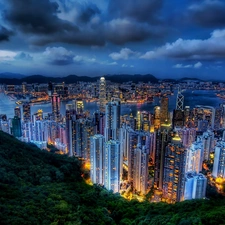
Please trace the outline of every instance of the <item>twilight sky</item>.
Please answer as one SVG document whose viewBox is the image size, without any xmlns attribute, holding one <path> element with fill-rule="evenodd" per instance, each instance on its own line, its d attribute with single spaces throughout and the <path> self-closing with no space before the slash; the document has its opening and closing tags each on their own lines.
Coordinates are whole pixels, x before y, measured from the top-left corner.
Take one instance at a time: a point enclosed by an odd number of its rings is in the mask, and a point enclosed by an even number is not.
<svg viewBox="0 0 225 225">
<path fill-rule="evenodd" d="M 100 76 L 106 74 L 119 74 L 123 73 L 132 74 L 145 74 L 150 73 L 159 78 L 178 78 L 186 76 L 210 79 L 208 78 L 225 80 L 225 0 L 220 0 L 0 0 L 0 72 L 12 72 L 21 73 L 26 75 L 39 74 L 54 76 L 62 76 L 72 74 L 92 76 Z"/>
</svg>

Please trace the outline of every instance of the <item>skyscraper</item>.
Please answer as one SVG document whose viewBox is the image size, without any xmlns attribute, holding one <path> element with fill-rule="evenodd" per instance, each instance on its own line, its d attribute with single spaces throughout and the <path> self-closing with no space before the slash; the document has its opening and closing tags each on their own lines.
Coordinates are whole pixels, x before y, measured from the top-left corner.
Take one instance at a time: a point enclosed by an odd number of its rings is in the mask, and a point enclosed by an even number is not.
<svg viewBox="0 0 225 225">
<path fill-rule="evenodd" d="M 15 116 L 12 120 L 12 132 L 13 136 L 18 138 L 22 137 L 21 123 L 21 119 L 19 117 Z"/>
<path fill-rule="evenodd" d="M 95 135 L 90 138 L 91 142 L 90 162 L 91 164 L 90 175 L 92 183 L 103 184 L 104 181 L 103 176 L 103 166 L 104 154 L 103 156 L 104 148 L 104 136 L 99 134 Z"/>
<path fill-rule="evenodd" d="M 119 141 L 112 140 L 105 142 L 104 154 L 103 152 L 104 158 L 104 185 L 108 190 L 112 190 L 114 193 L 119 192 L 120 188 L 120 182 L 121 164 L 121 160 L 120 158 L 122 157 L 120 153 L 120 145 Z"/>
<path fill-rule="evenodd" d="M 180 88 L 178 88 L 178 90 L 176 102 L 176 110 L 183 110 L 184 106 L 184 97 L 181 93 Z"/>
<path fill-rule="evenodd" d="M 26 124 L 26 122 L 31 122 L 31 112 L 30 103 L 29 102 L 25 102 L 23 105 L 23 120 Z"/>
<path fill-rule="evenodd" d="M 169 101 L 168 97 L 164 96 L 161 98 L 160 113 L 160 122 L 163 123 L 169 119 L 168 112 L 168 107 Z"/>
<path fill-rule="evenodd" d="M 105 112 L 106 96 L 106 82 L 104 77 L 102 77 L 100 78 L 99 91 L 99 102 L 100 112 Z"/>
<path fill-rule="evenodd" d="M 16 106 L 14 110 L 14 115 L 18 117 L 19 118 L 21 118 L 21 111 L 20 107 Z"/>
<path fill-rule="evenodd" d="M 168 202 L 173 203 L 178 202 L 183 200 L 184 191 L 185 171 L 186 151 L 183 146 L 180 138 L 177 134 L 176 136 L 172 138 L 172 142 L 168 144 L 168 145 L 165 150 L 164 168 L 163 183 L 163 196 Z"/>
<path fill-rule="evenodd" d="M 104 135 L 105 133 L 106 142 L 109 140 L 118 140 L 119 138 L 120 120 L 120 101 L 111 101 L 113 102 L 108 102 L 105 107 L 106 108 L 105 113 L 105 130 Z"/>
<path fill-rule="evenodd" d="M 60 96 L 55 92 L 54 92 L 51 97 L 52 103 L 52 108 L 53 120 L 57 122 L 60 122 Z"/>
</svg>

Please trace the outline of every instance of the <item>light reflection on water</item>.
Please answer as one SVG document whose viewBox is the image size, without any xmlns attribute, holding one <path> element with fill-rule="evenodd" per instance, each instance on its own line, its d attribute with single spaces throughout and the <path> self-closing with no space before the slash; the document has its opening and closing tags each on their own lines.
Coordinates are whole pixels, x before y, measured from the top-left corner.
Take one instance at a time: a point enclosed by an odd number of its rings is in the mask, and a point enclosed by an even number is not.
<svg viewBox="0 0 225 225">
<path fill-rule="evenodd" d="M 185 101 L 185 105 L 189 105 L 192 109 L 195 105 L 206 105 L 216 107 L 218 107 L 220 103 L 221 103 L 225 102 L 224 100 L 217 97 L 216 96 L 216 91 L 200 90 L 191 91 L 193 90 L 188 90 L 184 92 L 183 93 Z M 143 111 L 148 111 L 153 112 L 154 106 L 159 105 L 159 98 L 155 98 L 153 103 L 149 104 L 122 104 L 121 109 L 121 113 L 122 115 L 126 114 L 130 114 L 131 112 L 134 116 L 138 110 Z M 14 109 L 17 105 L 16 106 L 15 101 L 10 100 L 10 98 L 1 93 L 0 96 L 0 114 L 6 114 L 8 118 L 12 118 L 14 115 Z M 32 105 L 31 108 L 31 114 L 35 113 L 38 109 L 42 109 L 44 113 L 52 112 L 51 111 L 51 105 L 50 103 L 48 104 L 36 105 Z M 91 115 L 94 111 L 98 110 L 98 106 L 96 102 L 84 102 L 84 109 L 90 111 Z M 169 111 L 171 111 L 175 108 L 176 102 L 176 95 L 177 93 L 175 91 L 174 95 L 169 96 Z M 65 106 L 67 103 L 71 103 L 71 101 L 69 102 L 61 102 L 61 110 L 60 110 L 62 115 L 65 115 Z"/>
</svg>

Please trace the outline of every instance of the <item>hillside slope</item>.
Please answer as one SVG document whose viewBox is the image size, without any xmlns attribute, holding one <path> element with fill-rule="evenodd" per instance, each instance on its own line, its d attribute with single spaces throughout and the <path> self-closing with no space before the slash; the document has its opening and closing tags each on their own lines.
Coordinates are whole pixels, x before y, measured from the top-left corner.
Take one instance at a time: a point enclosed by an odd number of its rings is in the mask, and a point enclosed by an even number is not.
<svg viewBox="0 0 225 225">
<path fill-rule="evenodd" d="M 36 224 L 57 225 L 61 224 L 72 225 L 85 224 L 102 225 L 119 224 L 123 225 L 128 224 L 152 225 L 173 224 L 178 224 L 182 225 L 187 224 L 224 224 L 225 218 L 225 203 L 224 199 L 191 201 L 182 202 L 174 205 L 170 205 L 163 203 L 151 204 L 147 202 L 140 203 L 133 200 L 129 202 L 118 195 L 112 193 L 97 185 L 89 186 L 84 182 L 81 176 L 80 162 L 75 158 L 69 158 L 65 156 L 53 154 L 40 150 L 34 146 L 23 143 L 8 135 L 0 131 L 0 224 L 17 224 L 24 225 L 29 224 L 33 225 Z"/>
</svg>

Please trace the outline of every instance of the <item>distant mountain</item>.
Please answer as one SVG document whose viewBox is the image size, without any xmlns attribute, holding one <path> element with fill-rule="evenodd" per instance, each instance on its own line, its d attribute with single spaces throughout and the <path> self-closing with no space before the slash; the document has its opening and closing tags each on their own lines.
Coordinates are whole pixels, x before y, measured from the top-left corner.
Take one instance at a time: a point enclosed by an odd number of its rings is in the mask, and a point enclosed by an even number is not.
<svg viewBox="0 0 225 225">
<path fill-rule="evenodd" d="M 75 83 L 80 81 L 83 82 L 94 82 L 100 79 L 100 77 L 91 77 L 83 76 L 71 75 L 64 77 L 48 77 L 40 75 L 33 75 L 31 76 L 24 77 L 20 78 L 22 79 L 5 77 L 1 78 L 0 76 L 0 83 L 3 83 L 9 85 L 9 84 L 13 84 L 18 85 L 24 82 L 31 83 L 47 83 L 51 81 L 51 82 L 56 83 L 60 83 L 64 82 L 68 84 L 69 83 Z M 142 82 L 148 82 L 157 83 L 158 79 L 152 75 L 151 74 L 143 75 L 137 74 L 133 75 L 122 74 L 118 75 L 106 75 L 106 80 L 113 82 L 121 83 L 131 81 L 135 83 Z"/>
<path fill-rule="evenodd" d="M 20 79 L 25 77 L 26 76 L 18 73 L 12 73 L 6 72 L 4 73 L 0 73 L 0 78 L 6 78 L 10 79 L 15 78 Z"/>
</svg>

